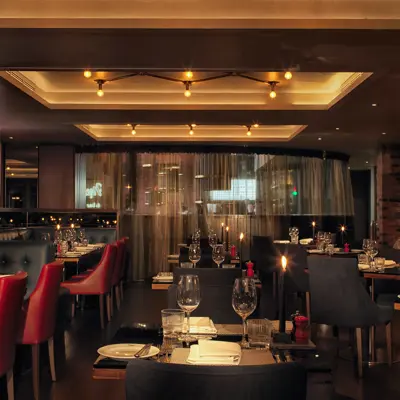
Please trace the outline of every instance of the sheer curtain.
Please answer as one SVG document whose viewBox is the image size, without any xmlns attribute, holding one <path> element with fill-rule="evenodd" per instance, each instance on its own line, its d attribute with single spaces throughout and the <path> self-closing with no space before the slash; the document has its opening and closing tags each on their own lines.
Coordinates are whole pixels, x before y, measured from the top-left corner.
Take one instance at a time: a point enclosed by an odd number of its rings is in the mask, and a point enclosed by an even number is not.
<svg viewBox="0 0 400 400">
<path fill-rule="evenodd" d="M 104 208 L 119 210 L 119 233 L 130 237 L 132 260 L 130 278 L 135 280 L 147 278 L 161 271 L 169 271 L 168 255 L 179 253 L 179 244 L 184 242 L 199 227 L 203 236 L 207 236 L 211 228 L 221 237 L 221 224 L 229 227 L 229 242 L 238 245 L 240 232 L 244 232 L 244 257 L 248 256 L 252 235 L 270 235 L 276 238 L 286 237 L 288 220 L 293 216 L 354 215 L 354 209 L 350 177 L 346 161 L 296 156 L 262 154 L 178 153 L 120 153 L 110 154 L 77 154 L 77 185 L 76 195 L 77 207 L 84 208 L 99 203 Z M 86 190 L 95 187 L 98 182 L 102 186 L 102 196 L 92 200 L 88 194 L 99 193 Z"/>
</svg>

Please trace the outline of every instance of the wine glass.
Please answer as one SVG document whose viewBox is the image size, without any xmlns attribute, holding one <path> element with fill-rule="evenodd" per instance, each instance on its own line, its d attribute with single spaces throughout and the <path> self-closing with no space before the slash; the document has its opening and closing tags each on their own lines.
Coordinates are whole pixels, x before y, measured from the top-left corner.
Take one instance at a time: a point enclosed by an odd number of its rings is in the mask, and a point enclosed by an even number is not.
<svg viewBox="0 0 400 400">
<path fill-rule="evenodd" d="M 192 236 L 192 243 L 195 244 L 200 244 L 200 241 L 201 233 L 200 229 L 197 228 Z"/>
<path fill-rule="evenodd" d="M 368 257 L 368 263 L 370 262 L 370 258 L 371 254 L 370 255 L 371 245 L 371 240 L 369 239 L 363 239 L 363 241 L 362 248 L 365 253 Z"/>
<path fill-rule="evenodd" d="M 79 230 L 79 235 L 78 233 L 79 240 L 82 244 L 83 242 L 83 241 L 85 238 L 85 231 L 83 228 Z"/>
<path fill-rule="evenodd" d="M 180 308 L 186 313 L 187 319 L 187 334 L 182 337 L 182 340 L 187 341 L 194 341 L 198 339 L 189 336 L 190 330 L 190 314 L 197 308 L 200 303 L 201 298 L 200 291 L 200 286 L 199 277 L 196 275 L 182 275 L 178 284 L 177 289 L 177 302 Z"/>
<path fill-rule="evenodd" d="M 219 269 L 221 263 L 224 261 L 225 257 L 225 253 L 224 248 L 222 244 L 218 244 L 214 246 L 212 252 L 212 258 L 213 260 L 217 265 Z"/>
<path fill-rule="evenodd" d="M 369 251 L 371 259 L 371 262 L 374 262 L 374 259 L 375 257 L 378 253 L 379 252 L 378 245 L 377 241 L 375 240 L 370 239 L 369 242 Z"/>
<path fill-rule="evenodd" d="M 214 248 L 215 244 L 216 246 L 218 242 L 217 234 L 213 232 L 210 232 L 209 237 L 209 243 L 210 247 Z"/>
<path fill-rule="evenodd" d="M 197 244 L 191 244 L 189 247 L 189 259 L 193 264 L 194 267 L 196 267 L 196 264 L 200 261 L 201 257 L 201 250 L 199 245 Z"/>
<path fill-rule="evenodd" d="M 253 313 L 256 308 L 257 304 L 257 293 L 255 284 L 254 279 L 248 277 L 236 278 L 234 285 L 232 296 L 232 305 L 236 313 L 242 318 L 243 324 L 243 335 L 242 340 L 240 344 L 242 348 L 248 347 L 248 343 L 246 339 L 247 331 L 246 318 Z"/>
</svg>

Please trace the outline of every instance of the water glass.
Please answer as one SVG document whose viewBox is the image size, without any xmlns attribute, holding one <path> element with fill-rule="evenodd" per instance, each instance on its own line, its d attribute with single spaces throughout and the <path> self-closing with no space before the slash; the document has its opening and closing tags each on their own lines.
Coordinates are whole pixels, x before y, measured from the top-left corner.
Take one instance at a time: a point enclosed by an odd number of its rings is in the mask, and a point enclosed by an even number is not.
<svg viewBox="0 0 400 400">
<path fill-rule="evenodd" d="M 247 325 L 249 344 L 252 346 L 260 346 L 269 348 L 271 341 L 272 337 L 272 333 L 273 327 L 272 322 L 266 319 L 251 319 L 247 321 Z"/>
<path fill-rule="evenodd" d="M 68 251 L 68 242 L 66 241 L 62 241 L 60 245 L 60 251 L 62 256 L 65 256 Z"/>
<path fill-rule="evenodd" d="M 193 264 L 190 262 L 181 262 L 180 265 L 181 268 L 193 268 Z"/>
<path fill-rule="evenodd" d="M 326 253 L 330 256 L 332 256 L 335 252 L 334 245 L 332 244 L 328 244 L 326 247 Z"/>
<path fill-rule="evenodd" d="M 298 244 L 299 240 L 299 229 L 296 227 L 290 227 L 289 230 L 289 235 L 291 239 L 291 243 L 296 244 Z"/>
<path fill-rule="evenodd" d="M 169 338 L 177 338 L 181 335 L 183 331 L 184 319 L 185 316 L 184 311 L 177 309 L 165 309 L 161 311 L 162 321 L 163 332 L 163 336 Z"/>
<path fill-rule="evenodd" d="M 381 257 L 376 257 L 374 260 L 375 264 L 375 268 L 377 272 L 384 272 L 385 266 L 385 258 Z"/>
<path fill-rule="evenodd" d="M 358 264 L 370 265 L 369 264 L 369 259 L 367 255 L 365 254 L 358 254 Z"/>
</svg>

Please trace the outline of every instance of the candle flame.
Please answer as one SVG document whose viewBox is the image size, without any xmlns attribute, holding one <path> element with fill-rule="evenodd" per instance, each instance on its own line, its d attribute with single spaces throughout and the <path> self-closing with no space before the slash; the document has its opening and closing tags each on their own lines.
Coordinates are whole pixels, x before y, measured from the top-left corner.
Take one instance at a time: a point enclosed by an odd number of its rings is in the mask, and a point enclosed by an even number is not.
<svg viewBox="0 0 400 400">
<path fill-rule="evenodd" d="M 312 221 L 312 226 L 315 227 L 316 226 L 316 222 L 314 221 Z"/>
<path fill-rule="evenodd" d="M 242 231 L 240 234 L 240 240 L 241 242 L 244 238 L 244 234 Z"/>
<path fill-rule="evenodd" d="M 71 226 L 72 229 L 76 226 L 72 223 Z"/>
<path fill-rule="evenodd" d="M 56 227 L 57 230 L 60 230 L 60 224 L 57 224 Z"/>
<path fill-rule="evenodd" d="M 287 260 L 285 256 L 282 256 L 281 258 L 281 262 L 283 270 L 286 271 L 287 264 Z"/>
<path fill-rule="evenodd" d="M 226 232 L 230 231 L 229 230 L 229 226 L 226 227 Z"/>
<path fill-rule="evenodd" d="M 225 225 L 223 221 L 221 224 L 221 227 L 225 227 L 223 226 Z"/>
<path fill-rule="evenodd" d="M 343 232 L 347 229 L 346 228 L 343 224 L 341 227 L 341 231 Z"/>
</svg>

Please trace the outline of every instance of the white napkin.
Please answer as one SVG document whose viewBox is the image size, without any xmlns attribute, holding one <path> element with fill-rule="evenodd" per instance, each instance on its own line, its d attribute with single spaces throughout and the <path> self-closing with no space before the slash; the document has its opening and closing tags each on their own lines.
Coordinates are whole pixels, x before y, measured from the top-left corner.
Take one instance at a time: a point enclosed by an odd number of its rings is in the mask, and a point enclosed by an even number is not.
<svg viewBox="0 0 400 400">
<path fill-rule="evenodd" d="M 305 239 L 300 239 L 300 244 L 305 245 L 309 244 L 314 240 L 311 238 L 303 238 Z"/>
<path fill-rule="evenodd" d="M 308 253 L 322 253 L 322 250 L 315 249 L 312 249 L 308 250 Z"/>
<path fill-rule="evenodd" d="M 394 265 L 397 263 L 393 260 L 385 260 L 385 266 L 387 266 L 385 267 Z"/>
<path fill-rule="evenodd" d="M 361 270 L 371 269 L 369 268 L 371 267 L 367 264 L 358 264 L 358 268 Z"/>
<path fill-rule="evenodd" d="M 189 333 L 196 334 L 217 334 L 217 330 L 212 320 L 208 317 L 190 317 L 190 329 Z"/>
<path fill-rule="evenodd" d="M 288 244 L 291 242 L 288 240 L 275 240 L 272 242 L 279 244 Z"/>
<path fill-rule="evenodd" d="M 188 363 L 198 365 L 238 365 L 241 358 L 241 347 L 236 343 L 218 341 L 204 340 L 199 340 L 199 344 L 191 346 L 189 355 L 187 361 Z"/>
</svg>

